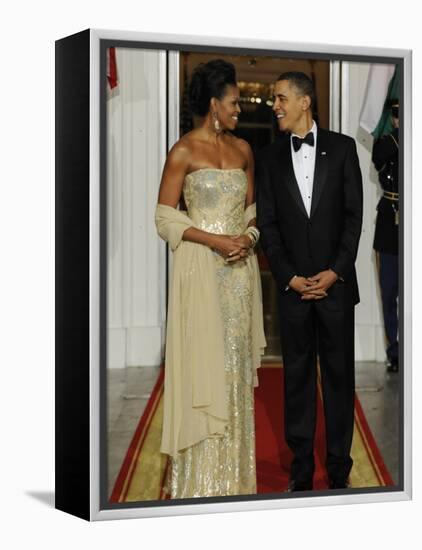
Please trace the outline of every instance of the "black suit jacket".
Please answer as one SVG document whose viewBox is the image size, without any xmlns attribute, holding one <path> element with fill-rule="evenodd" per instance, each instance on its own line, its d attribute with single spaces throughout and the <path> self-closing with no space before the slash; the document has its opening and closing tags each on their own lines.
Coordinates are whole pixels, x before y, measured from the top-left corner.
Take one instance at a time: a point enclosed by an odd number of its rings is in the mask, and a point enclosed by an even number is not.
<svg viewBox="0 0 422 550">
<path fill-rule="evenodd" d="M 261 244 L 280 290 L 284 291 L 293 275 L 311 276 L 330 267 L 343 279 L 344 289 L 350 302 L 354 304 L 360 302 L 355 268 L 355 264 L 362 223 L 362 179 L 355 141 L 348 136 L 318 128 L 313 189 L 310 218 L 306 211 L 294 173 L 289 135 L 284 136 L 263 151 L 257 159 L 256 184 L 257 224 L 261 234 Z"/>
</svg>

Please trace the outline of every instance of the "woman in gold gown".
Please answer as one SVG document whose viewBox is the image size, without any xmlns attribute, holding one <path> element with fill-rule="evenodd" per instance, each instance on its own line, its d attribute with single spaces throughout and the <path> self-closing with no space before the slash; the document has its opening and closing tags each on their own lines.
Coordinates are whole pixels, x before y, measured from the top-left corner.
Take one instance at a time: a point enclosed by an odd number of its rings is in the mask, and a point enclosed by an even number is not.
<svg viewBox="0 0 422 550">
<path fill-rule="evenodd" d="M 257 372 L 265 343 L 259 270 L 253 248 L 260 234 L 256 228 L 253 179 L 254 163 L 249 144 L 229 133 L 236 128 L 240 111 L 238 90 L 234 66 L 222 60 L 214 60 L 195 68 L 189 90 L 192 112 L 201 119 L 199 126 L 182 137 L 171 149 L 163 171 L 156 214 L 157 231 L 169 243 L 173 253 L 167 324 L 162 451 L 171 457 L 165 488 L 172 498 L 238 495 L 256 493 L 255 436 L 254 417 L 254 388 L 257 384 Z M 176 209 L 183 195 L 188 212 Z"/>
</svg>

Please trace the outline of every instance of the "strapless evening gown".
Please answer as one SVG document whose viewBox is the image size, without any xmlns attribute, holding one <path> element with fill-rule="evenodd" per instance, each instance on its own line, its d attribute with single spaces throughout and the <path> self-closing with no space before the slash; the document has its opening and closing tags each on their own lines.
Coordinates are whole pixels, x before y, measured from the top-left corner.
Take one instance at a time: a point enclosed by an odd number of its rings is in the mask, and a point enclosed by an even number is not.
<svg viewBox="0 0 422 550">
<path fill-rule="evenodd" d="M 177 457 L 171 457 L 165 488 L 172 498 L 223 496 L 256 493 L 255 431 L 254 418 L 254 389 L 252 351 L 252 279 L 245 260 L 227 265 L 221 256 L 214 251 L 216 272 L 221 310 L 224 327 L 226 391 L 229 419 L 224 436 L 216 438 L 208 438 L 178 453 Z M 244 215 L 247 186 L 246 173 L 241 169 L 206 169 L 195 170 L 185 177 L 183 189 L 184 197 L 189 216 L 198 228 L 211 233 L 232 235 L 242 233 L 244 229 Z"/>
</svg>

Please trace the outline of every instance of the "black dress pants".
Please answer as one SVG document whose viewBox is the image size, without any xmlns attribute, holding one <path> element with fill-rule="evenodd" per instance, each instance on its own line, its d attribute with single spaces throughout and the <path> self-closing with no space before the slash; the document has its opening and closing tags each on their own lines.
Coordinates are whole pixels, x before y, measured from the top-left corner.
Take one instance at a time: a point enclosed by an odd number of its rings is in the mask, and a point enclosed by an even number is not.
<svg viewBox="0 0 422 550">
<path fill-rule="evenodd" d="M 315 466 L 313 452 L 316 421 L 317 359 L 319 355 L 325 420 L 327 457 L 326 466 L 329 479 L 341 483 L 346 480 L 350 472 L 353 462 L 350 456 L 354 424 L 354 400 L 355 388 L 354 365 L 354 305 L 345 299 L 344 283 L 338 281 L 329 289 L 327 298 L 316 301 L 302 301 L 300 295 L 291 289 L 279 295 L 279 303 L 281 342 L 284 367 L 285 404 L 285 435 L 287 443 L 294 455 L 291 467 L 290 477 L 300 483 L 307 483 L 312 480 Z"/>
<path fill-rule="evenodd" d="M 378 260 L 379 270 L 379 274 L 385 331 L 388 344 L 386 352 L 388 359 L 391 363 L 397 363 L 399 355 L 398 328 L 398 309 L 399 287 L 399 278 L 398 255 L 396 255 L 379 252 Z"/>
</svg>

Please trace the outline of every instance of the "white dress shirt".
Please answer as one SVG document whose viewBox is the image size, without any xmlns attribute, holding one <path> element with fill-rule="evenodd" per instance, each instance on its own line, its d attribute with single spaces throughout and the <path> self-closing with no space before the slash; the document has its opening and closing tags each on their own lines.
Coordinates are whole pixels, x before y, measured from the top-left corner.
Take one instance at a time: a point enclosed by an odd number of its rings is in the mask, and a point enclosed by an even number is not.
<svg viewBox="0 0 422 550">
<path fill-rule="evenodd" d="M 312 197 L 315 165 L 317 137 L 317 126 L 314 120 L 310 132 L 314 133 L 314 146 L 311 146 L 303 142 L 299 151 L 295 152 L 293 146 L 293 136 L 298 135 L 291 133 L 291 150 L 294 172 L 304 204 L 309 217 L 310 216 Z M 303 136 L 296 136 L 300 138 Z"/>
</svg>

